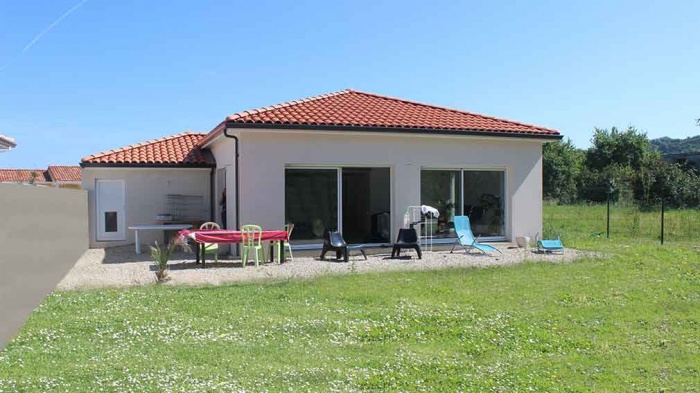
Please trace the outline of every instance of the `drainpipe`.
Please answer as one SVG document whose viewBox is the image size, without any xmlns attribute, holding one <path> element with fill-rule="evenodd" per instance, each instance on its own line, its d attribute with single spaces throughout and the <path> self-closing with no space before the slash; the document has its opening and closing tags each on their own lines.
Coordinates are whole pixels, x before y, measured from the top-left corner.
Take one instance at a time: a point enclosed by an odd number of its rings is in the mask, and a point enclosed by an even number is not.
<svg viewBox="0 0 700 393">
<path fill-rule="evenodd" d="M 215 222 L 216 220 L 215 208 L 216 206 L 216 193 L 214 181 L 215 181 L 215 175 L 216 167 L 211 168 L 210 177 L 210 221 Z"/>
<path fill-rule="evenodd" d="M 235 191 L 235 212 L 236 216 L 235 223 L 235 230 L 240 230 L 240 214 L 239 195 L 240 195 L 239 188 L 239 140 L 237 136 L 228 134 L 228 129 L 225 127 L 223 131 L 225 137 L 235 139 L 235 179 L 234 183 Z M 240 254 L 239 246 L 237 243 L 236 248 L 237 254 Z"/>
</svg>

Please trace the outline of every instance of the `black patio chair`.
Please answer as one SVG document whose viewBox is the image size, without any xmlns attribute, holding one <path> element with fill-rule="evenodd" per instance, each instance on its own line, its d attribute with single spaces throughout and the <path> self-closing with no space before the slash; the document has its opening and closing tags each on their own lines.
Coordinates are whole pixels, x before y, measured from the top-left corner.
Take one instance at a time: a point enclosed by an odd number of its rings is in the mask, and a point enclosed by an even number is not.
<svg viewBox="0 0 700 393">
<path fill-rule="evenodd" d="M 349 261 L 348 247 L 342 236 L 339 232 L 335 231 L 330 231 L 325 228 L 323 238 L 323 244 L 322 253 L 319 259 L 324 260 L 325 254 L 329 251 L 336 251 L 336 259 L 341 259 L 343 256 L 345 262 Z"/>
<path fill-rule="evenodd" d="M 414 249 L 418 255 L 418 259 L 422 259 L 422 253 L 420 245 L 418 241 L 418 236 L 415 228 L 405 228 L 403 229 L 399 229 L 397 240 L 393 245 L 392 254 L 391 258 L 396 258 L 400 256 L 400 251 L 407 248 Z"/>
</svg>

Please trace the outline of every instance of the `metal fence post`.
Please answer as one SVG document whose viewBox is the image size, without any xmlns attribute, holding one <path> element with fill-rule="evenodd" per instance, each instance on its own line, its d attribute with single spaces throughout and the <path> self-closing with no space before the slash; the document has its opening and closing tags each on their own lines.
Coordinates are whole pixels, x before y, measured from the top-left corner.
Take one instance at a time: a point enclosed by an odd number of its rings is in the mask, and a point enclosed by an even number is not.
<svg viewBox="0 0 700 393">
<path fill-rule="evenodd" d="M 606 231 L 607 237 L 609 240 L 610 236 L 610 205 L 611 193 L 608 193 L 607 204 L 607 224 Z"/>
<path fill-rule="evenodd" d="M 664 198 L 662 198 L 661 203 L 661 231 L 660 240 L 662 246 L 664 243 L 664 231 L 665 211 L 665 207 Z"/>
</svg>

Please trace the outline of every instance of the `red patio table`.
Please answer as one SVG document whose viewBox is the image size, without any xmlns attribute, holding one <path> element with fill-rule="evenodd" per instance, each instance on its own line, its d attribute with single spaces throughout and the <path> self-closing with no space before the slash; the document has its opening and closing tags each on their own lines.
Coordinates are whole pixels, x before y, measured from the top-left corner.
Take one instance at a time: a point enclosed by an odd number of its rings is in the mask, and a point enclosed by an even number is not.
<svg viewBox="0 0 700 393">
<path fill-rule="evenodd" d="M 196 263 L 199 264 L 201 244 L 205 243 L 228 244 L 237 244 L 243 242 L 243 236 L 241 231 L 233 230 L 211 230 L 189 229 L 180 230 L 178 234 L 184 238 L 189 238 L 194 240 L 196 245 Z M 261 241 L 280 242 L 280 263 L 283 263 L 285 257 L 284 242 L 289 241 L 287 231 L 283 230 L 262 230 Z M 205 253 L 202 257 L 202 267 L 204 267 L 205 261 Z M 273 256 L 271 252 L 270 261 L 273 262 Z"/>
</svg>

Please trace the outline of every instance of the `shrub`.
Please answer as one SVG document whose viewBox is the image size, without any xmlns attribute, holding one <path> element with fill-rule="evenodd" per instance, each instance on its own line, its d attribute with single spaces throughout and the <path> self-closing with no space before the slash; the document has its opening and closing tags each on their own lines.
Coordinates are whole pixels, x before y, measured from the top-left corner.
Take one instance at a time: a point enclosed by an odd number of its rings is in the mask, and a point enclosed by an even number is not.
<svg viewBox="0 0 700 393">
<path fill-rule="evenodd" d="M 157 282 L 162 282 L 166 280 L 167 276 L 167 265 L 173 253 L 178 246 L 189 253 L 191 250 L 190 246 L 179 236 L 175 236 L 165 249 L 161 248 L 157 241 L 155 242 L 155 246 L 151 246 L 151 257 L 155 263 L 156 267 L 156 271 L 155 273 Z"/>
</svg>

